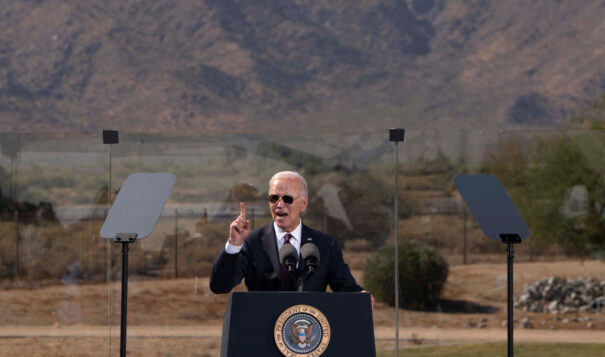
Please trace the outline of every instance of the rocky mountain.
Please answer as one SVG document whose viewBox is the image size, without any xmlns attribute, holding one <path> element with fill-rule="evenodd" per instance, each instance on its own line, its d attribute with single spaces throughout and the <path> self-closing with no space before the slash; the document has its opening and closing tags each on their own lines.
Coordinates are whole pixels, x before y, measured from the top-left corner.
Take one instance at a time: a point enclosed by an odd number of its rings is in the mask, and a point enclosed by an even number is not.
<svg viewBox="0 0 605 357">
<path fill-rule="evenodd" d="M 105 128 L 144 132 L 169 132 L 318 131 L 380 130 L 395 125 L 413 129 L 561 127 L 588 100 L 605 92 L 605 3 L 601 0 L 371 0 L 347 1 L 281 0 L 155 0 L 0 0 L 0 131 L 95 131 Z"/>
</svg>

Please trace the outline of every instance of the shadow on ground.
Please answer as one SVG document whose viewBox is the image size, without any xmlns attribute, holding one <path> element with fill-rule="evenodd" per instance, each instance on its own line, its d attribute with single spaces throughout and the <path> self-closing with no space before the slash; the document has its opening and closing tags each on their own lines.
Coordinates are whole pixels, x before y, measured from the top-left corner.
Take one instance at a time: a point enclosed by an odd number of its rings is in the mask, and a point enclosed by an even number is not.
<svg viewBox="0 0 605 357">
<path fill-rule="evenodd" d="M 440 300 L 435 307 L 429 310 L 430 311 L 445 313 L 464 313 L 468 314 L 485 313 L 496 313 L 499 309 L 496 307 L 488 305 L 483 305 L 475 302 L 464 300 Z"/>
</svg>

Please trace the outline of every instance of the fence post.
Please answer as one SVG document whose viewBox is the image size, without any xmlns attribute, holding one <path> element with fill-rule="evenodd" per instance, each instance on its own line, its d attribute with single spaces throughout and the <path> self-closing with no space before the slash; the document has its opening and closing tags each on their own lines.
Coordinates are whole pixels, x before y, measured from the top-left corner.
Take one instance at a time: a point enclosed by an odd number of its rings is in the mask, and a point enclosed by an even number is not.
<svg viewBox="0 0 605 357">
<path fill-rule="evenodd" d="M 19 279 L 20 265 L 20 254 L 19 227 L 19 213 L 16 209 L 14 212 L 15 232 L 15 268 L 14 275 L 15 279 Z"/>
<path fill-rule="evenodd" d="M 463 208 L 463 265 L 467 265 L 468 264 L 467 257 L 467 209 L 464 205 Z"/>
<path fill-rule="evenodd" d="M 174 235 L 174 277 L 178 279 L 178 209 L 175 208 Z"/>
</svg>

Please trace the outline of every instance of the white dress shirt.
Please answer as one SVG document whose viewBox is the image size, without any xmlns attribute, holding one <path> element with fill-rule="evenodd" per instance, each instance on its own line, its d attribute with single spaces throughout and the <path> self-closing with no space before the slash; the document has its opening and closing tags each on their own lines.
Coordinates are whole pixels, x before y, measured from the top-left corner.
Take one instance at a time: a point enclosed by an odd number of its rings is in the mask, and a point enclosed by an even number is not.
<svg viewBox="0 0 605 357">
<path fill-rule="evenodd" d="M 284 236 L 288 233 L 290 233 L 292 237 L 291 237 L 289 242 L 296 250 L 298 255 L 300 256 L 300 246 L 301 242 L 302 228 L 301 222 L 299 219 L 299 223 L 297 226 L 292 232 L 288 232 L 283 230 L 276 225 L 275 222 L 273 223 L 276 234 L 277 243 L 278 249 L 278 253 L 284 243 Z"/>
</svg>

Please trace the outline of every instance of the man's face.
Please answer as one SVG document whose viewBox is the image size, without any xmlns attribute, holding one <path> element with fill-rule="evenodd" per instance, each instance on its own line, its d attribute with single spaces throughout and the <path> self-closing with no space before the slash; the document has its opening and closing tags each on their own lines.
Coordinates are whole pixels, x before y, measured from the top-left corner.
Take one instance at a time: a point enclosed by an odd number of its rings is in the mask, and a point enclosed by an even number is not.
<svg viewBox="0 0 605 357">
<path fill-rule="evenodd" d="M 274 203 L 269 202 L 270 209 L 273 219 L 277 226 L 285 231 L 290 232 L 295 229 L 299 222 L 301 212 L 305 210 L 308 202 L 308 197 L 303 194 L 302 185 L 300 180 L 296 178 L 278 178 L 270 182 L 269 195 L 278 195 L 280 198 Z M 284 201 L 283 196 L 291 196 L 293 200 L 292 204 L 286 204 Z"/>
</svg>

